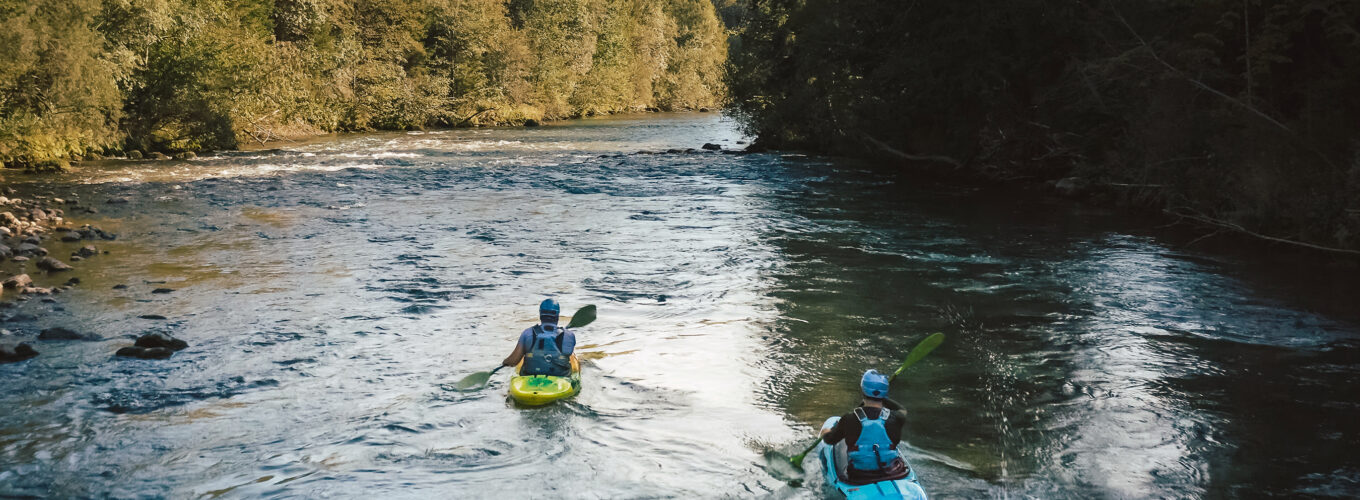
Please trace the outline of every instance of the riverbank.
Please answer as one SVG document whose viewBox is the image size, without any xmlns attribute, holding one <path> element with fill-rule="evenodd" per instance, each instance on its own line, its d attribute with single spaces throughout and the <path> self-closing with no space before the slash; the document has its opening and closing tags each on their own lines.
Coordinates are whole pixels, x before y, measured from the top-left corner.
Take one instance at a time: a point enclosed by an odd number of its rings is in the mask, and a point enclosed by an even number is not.
<svg viewBox="0 0 1360 500">
<path fill-rule="evenodd" d="M 650 108 L 666 110 L 696 109 L 722 103 L 726 34 L 709 0 L 507 3 L 499 1 L 292 1 L 265 4 L 174 0 L 146 4 L 99 0 L 35 0 L 20 8 L 0 10 L 0 23 L 11 28 L 0 52 L 0 164 L 31 170 L 61 169 L 70 161 L 105 156 L 174 156 L 190 152 L 220 151 L 323 133 L 421 129 L 475 125 L 513 125 Z"/>
<path fill-rule="evenodd" d="M 25 337 L 19 332 L 12 332 L 6 328 L 12 320 L 36 320 L 28 314 L 8 311 L 20 303 L 35 300 L 56 304 L 56 297 L 80 284 L 80 278 L 66 277 L 77 267 L 96 261 L 102 250 L 95 243 L 117 239 L 116 235 L 90 225 L 74 226 L 67 221 L 67 212 L 91 214 L 98 211 L 75 198 L 62 198 L 49 194 L 22 193 L 9 186 L 1 186 L 0 191 L 0 305 L 0 362 L 22 361 L 38 354 L 27 342 L 13 340 Z M 83 336 L 65 331 L 43 331 L 37 338 L 79 338 Z M 55 305 L 43 311 L 47 314 L 58 314 L 64 309 Z"/>
</svg>

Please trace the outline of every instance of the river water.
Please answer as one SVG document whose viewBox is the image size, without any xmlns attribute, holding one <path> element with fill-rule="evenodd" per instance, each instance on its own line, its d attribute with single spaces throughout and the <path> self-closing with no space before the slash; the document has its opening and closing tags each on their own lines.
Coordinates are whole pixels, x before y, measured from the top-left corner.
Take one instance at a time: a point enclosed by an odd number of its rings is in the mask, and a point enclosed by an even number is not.
<svg viewBox="0 0 1360 500">
<path fill-rule="evenodd" d="M 806 484 L 794 488 L 764 469 L 763 452 L 800 449 L 823 419 L 855 405 L 858 376 L 867 367 L 890 371 L 926 333 L 946 332 L 946 344 L 895 382 L 893 393 L 912 415 L 904 449 L 927 489 L 937 498 L 1344 497 L 1360 496 L 1360 325 L 1354 268 L 1198 248 L 1167 240 L 1150 222 L 1032 195 L 921 184 L 853 162 L 792 155 L 664 151 L 714 142 L 733 149 L 743 137 L 729 120 L 698 113 L 589 119 L 521 129 L 484 129 L 336 136 L 270 150 L 215 154 L 187 162 L 102 162 L 83 164 L 64 177 L 11 180 L 22 193 L 74 197 L 100 211 L 71 218 L 119 234 L 73 273 L 84 281 L 54 303 L 30 300 L 0 311 L 13 342 L 54 324 L 100 334 L 103 342 L 38 341 L 39 358 L 0 366 L 0 496 L 233 498 L 238 497 L 694 498 L 823 496 L 813 459 Z M 542 409 L 517 408 L 506 400 L 504 373 L 479 393 L 450 392 L 440 384 L 497 365 L 549 295 L 569 309 L 596 303 L 600 319 L 578 332 L 585 389 L 573 400 Z M 146 331 L 168 331 L 192 345 L 165 361 L 119 360 L 112 353 Z M 63 282 L 65 276 L 37 276 L 39 285 Z"/>
</svg>

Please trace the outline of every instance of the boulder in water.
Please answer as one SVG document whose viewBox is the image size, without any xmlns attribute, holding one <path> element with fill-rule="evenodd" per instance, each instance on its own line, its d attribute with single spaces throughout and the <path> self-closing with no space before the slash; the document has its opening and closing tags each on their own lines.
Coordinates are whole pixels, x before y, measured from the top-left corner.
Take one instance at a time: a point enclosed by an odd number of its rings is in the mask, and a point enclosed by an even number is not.
<svg viewBox="0 0 1360 500">
<path fill-rule="evenodd" d="M 38 268 L 49 272 L 58 272 L 70 270 L 73 268 L 72 267 L 52 257 L 44 257 L 36 263 Z"/>
<path fill-rule="evenodd" d="M 723 149 L 720 145 L 713 143 L 706 143 L 702 145 L 702 149 L 706 150 L 717 151 Z"/>
<path fill-rule="evenodd" d="M 173 337 L 167 334 L 158 332 L 144 334 L 136 340 L 135 346 L 146 348 L 167 348 L 176 351 L 181 350 L 188 347 L 187 342 Z"/>
<path fill-rule="evenodd" d="M 53 327 L 42 330 L 37 338 L 40 340 L 99 340 L 99 336 L 92 334 L 87 334 L 79 332 L 63 327 Z"/>
<path fill-rule="evenodd" d="M 19 361 L 37 356 L 39 354 L 33 347 L 26 343 L 20 343 L 16 345 L 0 345 L 0 362 L 6 363 Z"/>
<path fill-rule="evenodd" d="M 93 256 L 97 254 L 98 252 L 97 248 L 92 245 L 86 245 L 81 248 L 75 252 L 75 255 L 88 258 Z"/>
<path fill-rule="evenodd" d="M 16 253 L 22 256 L 46 256 L 49 252 L 44 248 L 37 245 L 37 244 L 25 242 L 16 248 Z"/>
</svg>

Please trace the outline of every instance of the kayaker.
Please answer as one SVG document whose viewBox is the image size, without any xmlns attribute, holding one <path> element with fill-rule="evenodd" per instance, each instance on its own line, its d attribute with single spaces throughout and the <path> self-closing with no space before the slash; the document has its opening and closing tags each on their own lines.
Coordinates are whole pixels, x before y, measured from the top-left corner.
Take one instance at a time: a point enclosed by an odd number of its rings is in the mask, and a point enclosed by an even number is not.
<svg viewBox="0 0 1360 500">
<path fill-rule="evenodd" d="M 863 484 L 906 477 L 909 471 L 897 450 L 906 420 L 906 412 L 900 405 L 888 399 L 889 377 L 871 369 L 865 372 L 861 380 L 862 404 L 851 412 L 842 416 L 834 427 L 822 430 L 821 436 L 824 442 L 833 446 L 844 443 L 844 454 L 837 449 L 838 468 L 843 468 L 847 482 Z"/>
<path fill-rule="evenodd" d="M 551 298 L 543 301 L 539 307 L 540 323 L 523 331 L 513 352 L 503 361 L 503 365 L 513 367 L 523 359 L 524 365 L 519 372 L 523 375 L 537 375 L 566 376 L 571 373 L 570 357 L 573 353 L 576 341 L 573 333 L 557 325 L 560 313 L 560 305 Z"/>
</svg>

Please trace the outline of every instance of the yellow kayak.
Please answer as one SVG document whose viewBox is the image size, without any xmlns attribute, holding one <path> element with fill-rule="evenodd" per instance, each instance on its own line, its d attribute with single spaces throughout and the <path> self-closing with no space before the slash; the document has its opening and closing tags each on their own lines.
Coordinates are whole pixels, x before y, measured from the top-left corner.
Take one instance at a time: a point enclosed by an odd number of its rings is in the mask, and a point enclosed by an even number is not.
<svg viewBox="0 0 1360 500">
<path fill-rule="evenodd" d="M 544 405 L 560 399 L 571 397 L 579 392 L 580 384 L 580 372 L 579 361 L 574 354 L 570 357 L 571 373 L 567 376 L 528 375 L 519 375 L 523 362 L 516 366 L 515 375 L 511 378 L 509 386 L 509 396 L 521 405 L 534 406 Z"/>
</svg>

